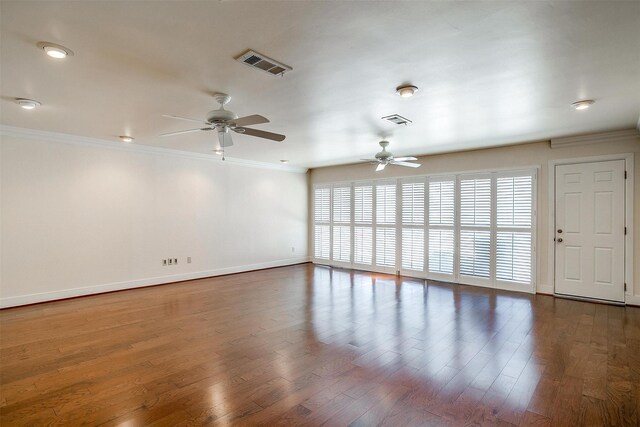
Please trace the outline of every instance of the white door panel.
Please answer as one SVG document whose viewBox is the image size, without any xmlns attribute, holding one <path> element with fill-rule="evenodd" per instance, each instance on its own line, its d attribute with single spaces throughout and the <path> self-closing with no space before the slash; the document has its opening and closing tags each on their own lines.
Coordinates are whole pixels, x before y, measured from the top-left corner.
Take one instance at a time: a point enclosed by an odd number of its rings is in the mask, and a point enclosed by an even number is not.
<svg viewBox="0 0 640 427">
<path fill-rule="evenodd" d="M 609 161 L 556 166 L 556 219 L 555 272 L 555 293 L 615 301 L 624 301 L 624 174 L 625 164 L 624 160 Z"/>
</svg>

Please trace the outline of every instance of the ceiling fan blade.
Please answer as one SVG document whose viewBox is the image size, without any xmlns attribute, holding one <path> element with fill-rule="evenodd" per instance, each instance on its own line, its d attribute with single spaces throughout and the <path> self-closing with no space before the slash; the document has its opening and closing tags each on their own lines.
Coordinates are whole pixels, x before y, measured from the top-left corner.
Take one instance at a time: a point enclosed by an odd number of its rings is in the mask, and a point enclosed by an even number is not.
<svg viewBox="0 0 640 427">
<path fill-rule="evenodd" d="M 269 123 L 268 119 L 260 115 L 250 115 L 252 116 L 247 116 L 243 117 L 233 120 L 233 124 L 234 123 L 238 126 L 243 126 L 254 125 L 258 124 Z"/>
<path fill-rule="evenodd" d="M 230 133 L 229 132 L 219 131 L 218 134 L 219 142 L 221 147 L 228 147 L 233 146 L 233 141 Z"/>
<path fill-rule="evenodd" d="M 396 157 L 392 160 L 397 161 L 415 161 L 418 159 L 415 157 Z"/>
<path fill-rule="evenodd" d="M 164 133 L 160 135 L 161 137 L 172 136 L 182 134 L 190 133 L 199 131 L 210 130 L 206 128 L 195 128 L 197 129 L 193 129 L 178 131 L 174 132 Z"/>
<path fill-rule="evenodd" d="M 273 140 L 278 142 L 282 142 L 286 137 L 285 135 L 278 134 L 260 130 L 248 128 L 241 127 L 237 127 L 233 130 L 239 133 L 262 138 Z"/>
<path fill-rule="evenodd" d="M 373 164 L 378 164 L 379 162 L 378 160 L 374 159 L 359 159 L 361 160 L 368 163 Z"/>
<path fill-rule="evenodd" d="M 163 117 L 176 119 L 180 120 L 193 122 L 201 124 L 207 125 L 210 124 L 202 120 L 192 119 L 174 115 L 163 115 Z"/>
<path fill-rule="evenodd" d="M 381 171 L 385 169 L 386 165 L 385 163 L 380 163 L 376 168 L 376 172 Z"/>
<path fill-rule="evenodd" d="M 415 163 L 406 162 L 393 160 L 390 163 L 394 165 L 404 166 L 408 167 L 417 168 L 421 166 L 421 164 Z"/>
</svg>

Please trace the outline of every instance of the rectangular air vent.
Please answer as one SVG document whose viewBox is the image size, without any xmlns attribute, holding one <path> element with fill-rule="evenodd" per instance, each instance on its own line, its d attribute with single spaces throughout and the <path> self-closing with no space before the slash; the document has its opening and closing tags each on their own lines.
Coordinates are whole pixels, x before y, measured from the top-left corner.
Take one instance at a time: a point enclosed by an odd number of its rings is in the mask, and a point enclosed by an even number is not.
<svg viewBox="0 0 640 427">
<path fill-rule="evenodd" d="M 272 75 L 281 76 L 287 72 L 292 70 L 292 68 L 279 62 L 265 56 L 252 50 L 248 50 L 240 56 L 236 58 L 239 62 Z"/>
<path fill-rule="evenodd" d="M 398 125 L 407 125 L 411 123 L 412 123 L 412 121 L 398 114 L 394 114 L 388 116 L 382 117 L 382 119 Z"/>
</svg>

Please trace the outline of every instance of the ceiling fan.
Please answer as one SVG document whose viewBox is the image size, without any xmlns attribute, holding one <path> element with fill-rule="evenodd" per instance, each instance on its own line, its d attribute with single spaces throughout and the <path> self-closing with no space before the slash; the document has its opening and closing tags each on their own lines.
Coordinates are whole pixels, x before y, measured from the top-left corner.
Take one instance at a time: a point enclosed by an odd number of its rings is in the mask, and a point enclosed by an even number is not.
<svg viewBox="0 0 640 427">
<path fill-rule="evenodd" d="M 285 139 L 285 135 L 249 128 L 245 126 L 268 123 L 268 119 L 260 115 L 252 115 L 239 118 L 234 112 L 224 109 L 224 106 L 232 99 L 229 95 L 221 93 L 217 93 L 212 96 L 220 104 L 220 108 L 207 113 L 206 121 L 201 120 L 172 115 L 163 115 L 164 117 L 197 123 L 201 125 L 197 128 L 161 134 L 162 137 L 202 131 L 217 131 L 219 141 L 221 148 L 232 146 L 233 142 L 229 130 L 237 133 L 271 140 L 281 142 Z"/>
<path fill-rule="evenodd" d="M 369 162 L 373 164 L 377 164 L 376 171 L 382 171 L 388 165 L 395 165 L 416 168 L 422 166 L 417 163 L 412 163 L 409 161 L 414 161 L 418 159 L 414 157 L 399 157 L 395 158 L 391 152 L 386 151 L 386 147 L 389 145 L 389 141 L 384 140 L 379 142 L 379 144 L 383 150 L 375 155 L 375 159 L 361 159 Z"/>
</svg>

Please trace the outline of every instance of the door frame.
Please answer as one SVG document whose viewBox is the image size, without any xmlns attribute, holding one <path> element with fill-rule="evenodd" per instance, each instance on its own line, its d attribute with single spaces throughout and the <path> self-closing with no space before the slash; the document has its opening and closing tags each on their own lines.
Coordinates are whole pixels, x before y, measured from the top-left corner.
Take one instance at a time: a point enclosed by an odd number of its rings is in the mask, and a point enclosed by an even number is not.
<svg viewBox="0 0 640 427">
<path fill-rule="evenodd" d="M 624 160 L 627 177 L 625 181 L 625 226 L 627 231 L 624 242 L 625 254 L 625 270 L 624 274 L 626 286 L 626 290 L 624 294 L 625 303 L 630 303 L 634 293 L 633 239 L 634 235 L 633 223 L 634 213 L 634 153 L 622 153 L 618 154 L 562 159 L 555 159 L 548 162 L 549 177 L 548 188 L 548 208 L 549 212 L 548 233 L 548 281 L 551 292 L 555 295 L 555 252 L 556 248 L 555 241 L 555 208 L 556 196 L 555 192 L 556 184 L 556 166 L 561 165 L 598 162 L 616 160 Z"/>
</svg>

